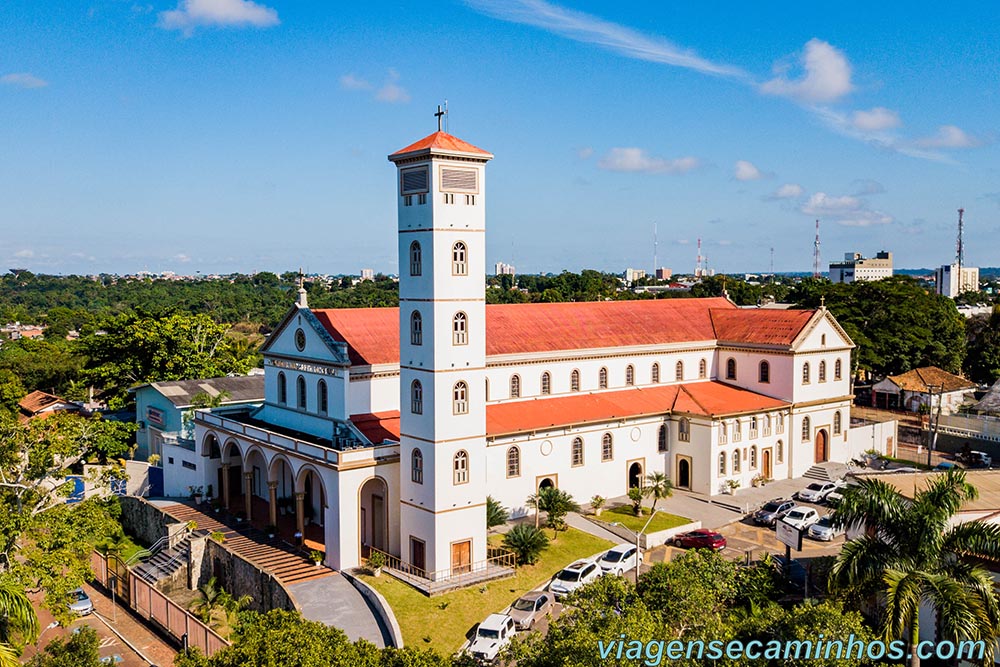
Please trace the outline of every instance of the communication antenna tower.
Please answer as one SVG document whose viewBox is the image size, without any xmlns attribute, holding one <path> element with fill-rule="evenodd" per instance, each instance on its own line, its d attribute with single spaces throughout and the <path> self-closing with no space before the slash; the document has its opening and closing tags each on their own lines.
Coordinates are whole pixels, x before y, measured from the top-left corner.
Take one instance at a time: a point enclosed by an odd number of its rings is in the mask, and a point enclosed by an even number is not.
<svg viewBox="0 0 1000 667">
<path fill-rule="evenodd" d="M 820 252 L 820 234 L 819 230 L 820 222 L 817 218 L 815 225 L 815 236 L 813 254 L 813 277 L 818 279 L 820 276 L 821 257 Z"/>
</svg>

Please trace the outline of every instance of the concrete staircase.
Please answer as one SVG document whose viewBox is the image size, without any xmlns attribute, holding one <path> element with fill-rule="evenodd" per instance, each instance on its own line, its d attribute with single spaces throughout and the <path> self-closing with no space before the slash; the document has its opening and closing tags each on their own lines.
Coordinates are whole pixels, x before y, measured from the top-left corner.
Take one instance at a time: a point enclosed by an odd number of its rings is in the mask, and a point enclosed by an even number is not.
<svg viewBox="0 0 1000 667">
<path fill-rule="evenodd" d="M 291 546 L 277 538 L 269 539 L 266 533 L 250 527 L 235 528 L 222 522 L 213 514 L 207 514 L 189 505 L 176 503 L 160 506 L 164 511 L 182 522 L 196 521 L 198 533 L 219 531 L 225 535 L 225 547 L 262 569 L 272 574 L 283 584 L 291 584 L 334 574 L 329 568 L 316 566 Z"/>
<path fill-rule="evenodd" d="M 821 465 L 814 465 L 802 476 L 805 478 L 822 482 L 828 482 L 833 481 L 829 475 L 828 469 Z"/>
<path fill-rule="evenodd" d="M 802 477 L 821 482 L 825 482 L 836 481 L 842 479 L 850 472 L 850 468 L 844 464 L 833 462 L 828 462 L 820 464 L 814 465 Z"/>
<path fill-rule="evenodd" d="M 187 534 L 178 544 L 171 548 L 158 551 L 153 557 L 136 566 L 133 571 L 146 581 L 155 585 L 157 581 L 173 575 L 182 568 L 187 566 L 190 552 L 190 542 L 191 534 Z"/>
</svg>

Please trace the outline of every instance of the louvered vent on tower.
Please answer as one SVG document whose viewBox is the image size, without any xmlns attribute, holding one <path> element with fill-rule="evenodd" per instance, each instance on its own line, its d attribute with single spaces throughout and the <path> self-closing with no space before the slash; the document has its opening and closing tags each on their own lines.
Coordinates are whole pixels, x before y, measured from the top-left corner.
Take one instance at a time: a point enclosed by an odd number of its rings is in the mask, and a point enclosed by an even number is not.
<svg viewBox="0 0 1000 667">
<path fill-rule="evenodd" d="M 477 170 L 471 169 L 441 168 L 441 185 L 440 189 L 443 191 L 452 191 L 478 193 Z"/>
<path fill-rule="evenodd" d="M 427 166 L 403 170 L 400 172 L 401 178 L 401 195 L 417 194 L 429 192 L 429 171 Z"/>
</svg>

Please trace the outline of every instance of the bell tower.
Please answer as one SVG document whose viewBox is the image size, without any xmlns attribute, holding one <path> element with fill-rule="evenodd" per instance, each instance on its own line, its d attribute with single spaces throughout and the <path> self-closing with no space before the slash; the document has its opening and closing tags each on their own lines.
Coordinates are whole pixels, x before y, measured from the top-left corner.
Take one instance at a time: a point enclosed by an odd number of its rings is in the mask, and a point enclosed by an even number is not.
<svg viewBox="0 0 1000 667">
<path fill-rule="evenodd" d="M 474 563 L 486 560 L 485 275 L 485 166 L 493 155 L 441 130 L 441 111 L 438 107 L 438 131 L 388 156 L 397 168 L 400 323 L 400 539 L 402 559 L 435 580 L 470 571 Z"/>
</svg>

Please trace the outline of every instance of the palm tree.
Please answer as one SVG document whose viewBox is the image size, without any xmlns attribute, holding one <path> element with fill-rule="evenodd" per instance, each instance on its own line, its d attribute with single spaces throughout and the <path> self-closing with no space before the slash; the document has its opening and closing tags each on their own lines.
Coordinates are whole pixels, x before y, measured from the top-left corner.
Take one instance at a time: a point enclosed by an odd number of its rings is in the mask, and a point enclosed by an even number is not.
<svg viewBox="0 0 1000 667">
<path fill-rule="evenodd" d="M 660 500 L 672 497 L 673 487 L 672 483 L 663 472 L 655 471 L 646 475 L 646 484 L 642 491 L 644 496 L 653 498 L 651 512 L 655 512 L 656 503 Z"/>
<path fill-rule="evenodd" d="M 518 565 L 527 565 L 534 564 L 539 558 L 541 553 L 548 545 L 548 539 L 541 530 L 529 524 L 518 524 L 510 529 L 505 535 L 503 542 L 504 546 L 515 553 Z"/>
<path fill-rule="evenodd" d="M 847 487 L 843 500 L 833 514 L 833 522 L 840 527 L 863 527 L 866 534 L 845 544 L 830 573 L 831 590 L 852 590 L 864 593 L 881 592 L 885 606 L 884 637 L 889 640 L 904 638 L 908 629 L 912 667 L 919 667 L 920 659 L 915 647 L 919 640 L 919 612 L 922 602 L 937 608 L 941 640 L 984 640 L 988 661 L 992 662 L 995 641 L 1000 624 L 1000 605 L 988 571 L 972 559 L 1000 560 L 1000 526 L 974 522 L 949 525 L 965 501 L 976 499 L 978 492 L 967 480 L 964 470 L 954 469 L 932 475 L 923 490 L 915 492 L 912 500 L 905 497 L 891 484 L 877 479 L 862 479 L 856 487 Z"/>
<path fill-rule="evenodd" d="M 190 609 L 194 613 L 206 624 L 211 622 L 213 613 L 216 609 L 221 608 L 227 594 L 218 584 L 217 578 L 213 576 L 204 584 L 199 586 L 198 590 L 201 595 L 201 599 L 194 602 Z"/>
<path fill-rule="evenodd" d="M 530 496 L 526 502 L 527 506 L 540 511 L 545 511 L 547 516 L 546 525 L 554 531 L 554 539 L 556 539 L 559 531 L 566 529 L 565 516 L 570 512 L 579 511 L 580 507 L 568 492 L 552 487 L 540 488 L 537 494 Z"/>
<path fill-rule="evenodd" d="M 29 643 L 35 642 L 39 636 L 39 626 L 37 617 L 29 600 L 22 589 L 9 584 L 0 586 L 0 667 L 18 667 L 20 663 L 18 650 L 11 641 L 13 633 L 18 633 L 23 640 Z"/>
</svg>

